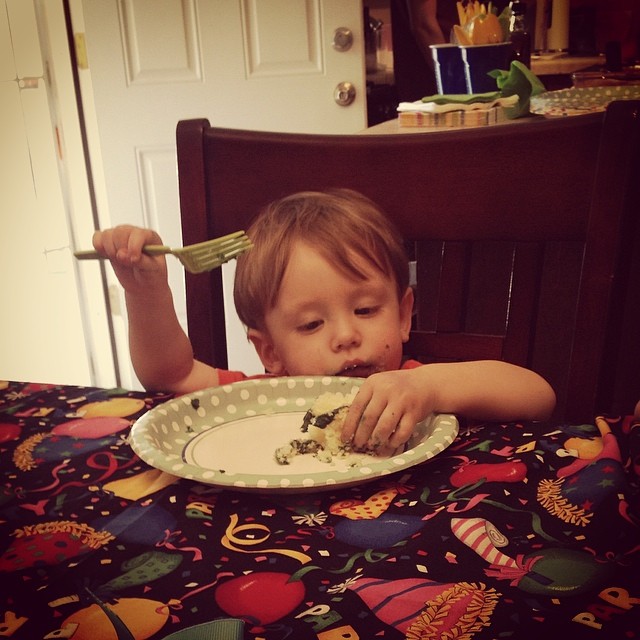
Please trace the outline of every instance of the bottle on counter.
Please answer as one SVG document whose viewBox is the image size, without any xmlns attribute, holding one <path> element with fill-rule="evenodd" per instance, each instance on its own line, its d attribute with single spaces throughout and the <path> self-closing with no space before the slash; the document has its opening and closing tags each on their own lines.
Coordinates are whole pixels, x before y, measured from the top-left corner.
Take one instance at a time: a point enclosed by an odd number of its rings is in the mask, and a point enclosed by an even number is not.
<svg viewBox="0 0 640 640">
<path fill-rule="evenodd" d="M 531 58 L 531 36 L 527 26 L 526 18 L 527 4 L 519 0 L 516 0 L 510 3 L 511 15 L 509 25 L 510 39 L 513 50 L 513 59 L 518 60 L 526 66 L 530 68 Z"/>
</svg>

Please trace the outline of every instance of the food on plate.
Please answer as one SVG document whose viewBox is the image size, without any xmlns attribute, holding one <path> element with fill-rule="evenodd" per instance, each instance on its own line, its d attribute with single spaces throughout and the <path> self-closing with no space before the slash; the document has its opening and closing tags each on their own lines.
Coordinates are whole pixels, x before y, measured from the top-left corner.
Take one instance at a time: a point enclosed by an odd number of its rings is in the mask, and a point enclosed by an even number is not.
<svg viewBox="0 0 640 640">
<path fill-rule="evenodd" d="M 364 454 L 375 455 L 383 455 L 393 453 L 385 448 L 369 448 L 362 450 L 354 448 L 351 444 L 342 442 L 341 433 L 343 424 L 354 396 L 338 392 L 326 392 L 317 397 L 313 404 L 304 416 L 301 427 L 301 431 L 309 436 L 308 438 L 297 438 L 276 449 L 275 458 L 278 464 L 288 465 L 294 456 L 308 454 L 314 455 L 319 461 L 329 463 L 336 457 L 343 458 L 351 457 L 354 465 L 358 464 Z"/>
<path fill-rule="evenodd" d="M 278 447 L 275 452 L 275 459 L 278 464 L 283 465 L 289 465 L 294 456 L 307 454 L 312 454 L 322 461 L 331 462 L 330 454 L 324 454 L 324 447 L 319 442 L 309 439 L 293 439 L 288 444 Z"/>
<path fill-rule="evenodd" d="M 334 456 L 345 455 L 353 450 L 349 444 L 341 442 L 340 434 L 349 406 L 353 399 L 353 395 L 339 392 L 327 392 L 318 396 L 305 415 L 301 427 L 301 432 L 308 434 L 309 438 L 294 439 L 287 444 L 276 449 L 275 456 L 277 462 L 284 465 L 289 464 L 293 456 L 304 454 L 312 454 L 321 461 L 330 463 Z"/>
<path fill-rule="evenodd" d="M 353 395 L 335 392 L 321 394 L 304 416 L 301 430 L 306 433 L 314 440 L 318 442 L 333 455 L 344 453 L 346 449 L 351 450 L 350 445 L 341 441 L 341 433 L 350 405 L 353 400 Z"/>
</svg>

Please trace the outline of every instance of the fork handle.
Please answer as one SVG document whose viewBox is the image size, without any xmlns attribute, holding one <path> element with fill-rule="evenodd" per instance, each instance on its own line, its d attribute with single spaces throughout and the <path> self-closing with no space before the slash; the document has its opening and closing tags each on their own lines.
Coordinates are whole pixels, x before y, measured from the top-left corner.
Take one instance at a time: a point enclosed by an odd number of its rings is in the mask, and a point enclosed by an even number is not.
<svg viewBox="0 0 640 640">
<path fill-rule="evenodd" d="M 145 245 L 143 249 L 144 253 L 151 256 L 168 254 L 172 251 L 170 247 L 163 245 Z M 106 259 L 105 256 L 100 255 L 96 250 L 80 250 L 74 252 L 74 256 L 79 260 Z"/>
<path fill-rule="evenodd" d="M 74 257 L 79 260 L 102 259 L 107 259 L 103 256 L 97 253 L 97 251 L 93 250 L 80 250 L 74 252 Z"/>
</svg>

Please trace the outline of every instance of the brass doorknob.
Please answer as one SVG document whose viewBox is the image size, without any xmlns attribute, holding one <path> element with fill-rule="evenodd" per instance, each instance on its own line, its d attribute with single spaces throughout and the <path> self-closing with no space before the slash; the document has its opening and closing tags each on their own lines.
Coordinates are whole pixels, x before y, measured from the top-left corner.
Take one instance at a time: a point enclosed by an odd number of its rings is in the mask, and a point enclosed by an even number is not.
<svg viewBox="0 0 640 640">
<path fill-rule="evenodd" d="M 341 106 L 347 106 L 354 102 L 356 95 L 356 90 L 354 85 L 349 82 L 341 82 L 336 87 L 334 91 L 334 99 L 337 104 Z"/>
</svg>

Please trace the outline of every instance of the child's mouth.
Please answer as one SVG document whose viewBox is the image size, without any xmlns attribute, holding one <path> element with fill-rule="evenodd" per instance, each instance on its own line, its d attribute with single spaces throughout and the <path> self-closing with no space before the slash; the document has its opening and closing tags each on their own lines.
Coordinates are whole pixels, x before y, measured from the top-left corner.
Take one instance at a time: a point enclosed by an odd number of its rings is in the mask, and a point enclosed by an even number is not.
<svg viewBox="0 0 640 640">
<path fill-rule="evenodd" d="M 340 376 L 353 377 L 360 377 L 365 378 L 369 376 L 375 372 L 375 368 L 369 364 L 359 363 L 361 364 L 356 364 L 350 365 L 339 371 L 336 375 Z"/>
</svg>

